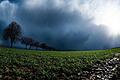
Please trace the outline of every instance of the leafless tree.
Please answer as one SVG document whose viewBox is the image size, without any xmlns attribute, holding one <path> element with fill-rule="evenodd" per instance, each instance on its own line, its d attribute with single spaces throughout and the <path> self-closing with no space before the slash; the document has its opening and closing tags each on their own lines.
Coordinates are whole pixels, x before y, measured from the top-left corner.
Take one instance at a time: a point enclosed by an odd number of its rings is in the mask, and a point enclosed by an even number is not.
<svg viewBox="0 0 120 80">
<path fill-rule="evenodd" d="M 13 22 L 9 24 L 7 28 L 5 28 L 3 33 L 3 37 L 5 40 L 9 40 L 10 42 L 10 47 L 13 47 L 13 43 L 15 43 L 18 39 L 19 41 L 20 36 L 21 38 L 21 34 L 22 34 L 20 25 L 15 22 Z"/>
</svg>

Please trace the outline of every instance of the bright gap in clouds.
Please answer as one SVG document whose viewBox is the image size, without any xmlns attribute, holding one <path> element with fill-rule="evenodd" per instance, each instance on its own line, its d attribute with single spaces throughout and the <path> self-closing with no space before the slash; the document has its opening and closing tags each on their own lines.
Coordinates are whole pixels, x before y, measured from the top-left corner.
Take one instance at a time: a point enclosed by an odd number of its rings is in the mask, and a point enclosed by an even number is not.
<svg viewBox="0 0 120 80">
<path fill-rule="evenodd" d="M 7 0 L 5 0 L 1 2 L 0 5 L 0 20 L 8 22 L 8 23 L 12 21 L 13 19 L 14 21 L 15 16 L 14 18 L 15 14 L 15 13 L 17 6 L 15 4 L 11 3 Z"/>
<path fill-rule="evenodd" d="M 82 9 L 83 13 L 83 14 L 87 14 L 88 16 L 89 17 L 93 19 L 92 23 L 95 23 L 93 24 L 100 26 L 98 25 L 102 25 L 106 27 L 106 31 L 107 30 L 109 35 L 114 36 L 120 35 L 120 0 L 105 0 L 107 1 L 103 0 L 89 0 L 89 2 L 86 1 L 86 3 L 82 5 L 83 11 Z"/>
<path fill-rule="evenodd" d="M 106 26 L 108 30 L 110 35 L 115 35 L 113 36 L 118 35 L 120 35 L 120 13 L 119 6 L 112 4 L 107 5 L 109 6 L 104 6 L 97 10 L 95 11 L 97 11 L 95 15 L 95 19 L 94 20 L 95 24 L 100 25 L 101 25 L 101 24 Z"/>
</svg>

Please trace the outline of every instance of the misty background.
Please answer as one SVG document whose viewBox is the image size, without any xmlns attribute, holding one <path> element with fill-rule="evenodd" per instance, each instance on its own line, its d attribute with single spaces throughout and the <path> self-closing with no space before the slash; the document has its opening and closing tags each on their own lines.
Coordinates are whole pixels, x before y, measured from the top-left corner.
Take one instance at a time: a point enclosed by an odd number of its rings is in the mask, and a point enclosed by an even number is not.
<svg viewBox="0 0 120 80">
<path fill-rule="evenodd" d="M 97 25 L 93 23 L 94 17 L 91 15 L 93 10 L 96 6 L 92 6 L 92 4 L 85 8 L 83 4 L 89 4 L 88 2 L 92 1 L 90 0 L 45 0 L 0 0 L 0 34 L 2 34 L 3 29 L 10 23 L 13 21 L 15 21 L 19 24 L 21 25 L 23 32 L 24 35 L 40 41 L 41 42 L 45 42 L 49 45 L 54 47 L 58 49 L 65 50 L 79 50 L 98 49 L 105 49 L 115 47 L 119 47 L 120 45 L 120 38 L 119 36 L 115 37 L 113 36 L 109 36 L 106 27 L 103 25 Z M 2 44 L 4 42 L 1 36 L 0 44 Z M 96 2 L 100 0 L 92 0 Z"/>
</svg>

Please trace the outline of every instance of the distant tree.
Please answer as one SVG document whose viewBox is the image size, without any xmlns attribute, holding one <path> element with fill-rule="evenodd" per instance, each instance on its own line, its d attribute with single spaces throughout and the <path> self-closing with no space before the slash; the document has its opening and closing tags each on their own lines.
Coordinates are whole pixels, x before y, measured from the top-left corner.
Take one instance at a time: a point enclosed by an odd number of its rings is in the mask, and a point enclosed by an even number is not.
<svg viewBox="0 0 120 80">
<path fill-rule="evenodd" d="M 54 48 L 49 46 L 48 45 L 47 50 L 53 51 L 57 50 Z"/>
<path fill-rule="evenodd" d="M 10 47 L 13 47 L 13 43 L 15 43 L 21 36 L 21 32 L 22 34 L 20 25 L 15 22 L 13 22 L 9 24 L 7 28 L 5 28 L 3 33 L 3 37 L 5 40 L 9 40 L 10 42 Z"/>
<path fill-rule="evenodd" d="M 41 43 L 39 47 L 43 49 L 46 49 L 47 48 L 47 44 L 45 43 Z"/>
<path fill-rule="evenodd" d="M 41 43 L 37 41 L 35 42 L 34 43 L 35 48 L 36 46 L 36 50 L 37 50 L 40 44 Z"/>
<path fill-rule="evenodd" d="M 30 50 L 33 45 L 34 47 L 34 40 L 32 38 L 26 37 L 22 37 L 21 40 L 21 44 L 25 44 L 26 45 L 26 49 L 27 49 L 28 45 Z"/>
<path fill-rule="evenodd" d="M 47 50 L 53 51 L 57 50 L 54 48 L 49 46 L 45 43 L 41 43 L 43 44 L 40 44 L 40 48 Z"/>
<path fill-rule="evenodd" d="M 29 46 L 29 48 L 30 50 L 33 45 L 34 47 L 34 40 L 31 38 L 29 38 L 28 40 Z"/>
<path fill-rule="evenodd" d="M 37 50 L 40 44 L 40 42 L 38 41 L 33 40 L 32 38 L 26 37 L 22 37 L 21 40 L 21 44 L 22 44 L 26 45 L 26 49 L 27 49 L 28 45 L 30 50 L 32 46 L 37 48 L 35 49 Z"/>
<path fill-rule="evenodd" d="M 28 47 L 30 38 L 24 37 L 22 37 L 21 40 L 21 44 L 25 44 L 26 46 L 26 50 L 27 48 Z"/>
</svg>

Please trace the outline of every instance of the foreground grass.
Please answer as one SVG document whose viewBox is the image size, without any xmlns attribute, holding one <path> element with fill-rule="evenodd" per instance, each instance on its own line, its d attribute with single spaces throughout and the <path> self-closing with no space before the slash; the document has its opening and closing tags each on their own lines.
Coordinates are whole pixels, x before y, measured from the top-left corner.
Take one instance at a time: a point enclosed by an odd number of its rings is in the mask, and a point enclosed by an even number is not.
<svg viewBox="0 0 120 80">
<path fill-rule="evenodd" d="M 48 80 L 65 79 L 80 79 L 80 74 L 82 74 L 82 71 L 88 70 L 90 69 L 92 65 L 90 64 L 93 64 L 98 61 L 104 61 L 105 59 L 113 57 L 114 53 L 120 52 L 120 49 L 116 49 L 106 50 L 88 51 L 42 51 L 24 50 L 13 49 L 5 48 L 0 48 L 0 79 L 15 80 L 39 80 L 44 79 Z"/>
</svg>

